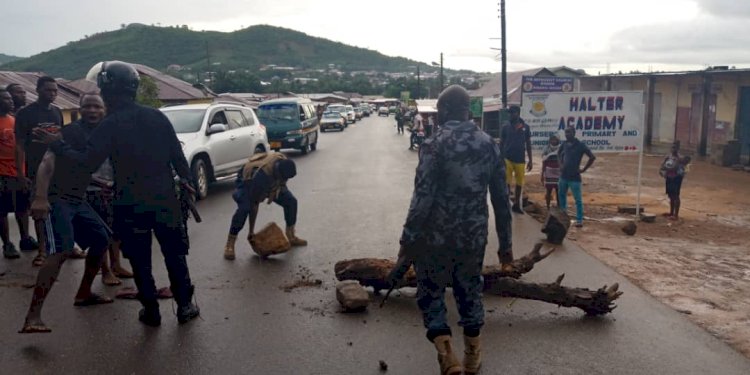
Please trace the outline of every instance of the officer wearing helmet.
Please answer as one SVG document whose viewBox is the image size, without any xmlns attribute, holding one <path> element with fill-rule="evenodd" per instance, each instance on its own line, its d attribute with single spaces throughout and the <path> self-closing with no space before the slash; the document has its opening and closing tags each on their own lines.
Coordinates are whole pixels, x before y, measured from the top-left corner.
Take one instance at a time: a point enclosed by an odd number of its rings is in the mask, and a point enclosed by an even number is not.
<svg viewBox="0 0 750 375">
<path fill-rule="evenodd" d="M 199 309 L 191 302 L 194 289 L 189 274 L 186 256 L 190 247 L 180 208 L 180 203 L 175 194 L 173 170 L 177 172 L 185 189 L 193 193 L 191 173 L 172 125 L 160 111 L 134 103 L 140 79 L 136 70 L 129 64 L 118 61 L 109 61 L 95 65 L 89 73 L 90 80 L 95 77 L 107 107 L 108 115 L 94 131 L 89 140 L 85 151 L 78 152 L 54 134 L 39 131 L 35 132 L 49 147 L 54 153 L 64 155 L 81 163 L 93 172 L 109 157 L 114 170 L 115 193 L 114 204 L 114 230 L 122 238 L 122 253 L 130 260 L 138 292 L 138 298 L 143 306 L 139 313 L 139 321 L 150 326 L 160 326 L 161 320 L 156 289 L 151 270 L 151 245 L 153 232 L 161 247 L 170 280 L 170 288 L 178 305 L 177 316 L 179 324 L 185 323 L 199 315 Z"/>
</svg>

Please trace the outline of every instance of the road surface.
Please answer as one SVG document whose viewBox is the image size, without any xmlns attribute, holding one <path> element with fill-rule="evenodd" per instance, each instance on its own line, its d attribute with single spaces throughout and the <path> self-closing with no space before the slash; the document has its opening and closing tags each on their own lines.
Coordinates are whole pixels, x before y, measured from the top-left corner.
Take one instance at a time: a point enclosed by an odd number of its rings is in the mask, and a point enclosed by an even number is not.
<svg viewBox="0 0 750 375">
<path fill-rule="evenodd" d="M 205 222 L 190 226 L 192 248 L 189 261 L 203 318 L 178 327 L 171 300 L 161 302 L 163 321 L 161 328 L 144 327 L 136 319 L 138 302 L 118 300 L 112 305 L 74 309 L 72 300 L 84 266 L 80 259 L 67 262 L 45 308 L 44 317 L 53 330 L 51 334 L 17 335 L 32 291 L 21 286 L 33 282 L 36 270 L 29 267 L 33 254 L 25 253 L 21 260 L 0 260 L 0 349 L 1 373 L 12 374 L 108 373 L 127 374 L 380 374 L 379 360 L 388 363 L 388 374 L 437 374 L 434 350 L 425 338 L 412 290 L 397 291 L 382 310 L 374 303 L 365 314 L 341 314 L 335 299 L 333 265 L 340 259 L 364 257 L 395 257 L 412 189 L 417 153 L 408 150 L 408 135 L 397 135 L 394 118 L 371 116 L 341 132 L 321 133 L 318 150 L 304 156 L 293 150 L 288 153 L 298 164 L 298 175 L 288 184 L 299 200 L 298 234 L 311 244 L 265 261 L 253 256 L 245 239 L 238 241 L 236 261 L 223 260 L 222 251 L 234 205 L 231 199 L 231 180 L 213 186 L 207 199 L 197 204 Z M 749 374 L 750 361 L 650 296 L 569 242 L 523 278 L 548 283 L 565 272 L 564 285 L 595 288 L 618 281 L 624 293 L 613 314 L 591 319 L 576 309 L 561 308 L 540 302 L 485 297 L 486 325 L 483 332 L 484 374 Z M 514 215 L 514 242 L 516 256 L 526 253 L 541 235 L 537 221 Z M 272 220 L 283 225 L 283 212 L 277 205 L 262 205 L 257 228 Z M 322 286 L 281 290 L 303 276 L 322 280 Z M 158 286 L 168 285 L 162 260 L 157 250 L 153 258 Z M 449 316 L 455 329 L 457 351 L 462 350 L 455 306 L 450 302 Z M 492 232 L 485 262 L 496 262 L 497 237 Z M 94 289 L 113 296 L 118 287 L 104 287 L 97 278 Z"/>
</svg>

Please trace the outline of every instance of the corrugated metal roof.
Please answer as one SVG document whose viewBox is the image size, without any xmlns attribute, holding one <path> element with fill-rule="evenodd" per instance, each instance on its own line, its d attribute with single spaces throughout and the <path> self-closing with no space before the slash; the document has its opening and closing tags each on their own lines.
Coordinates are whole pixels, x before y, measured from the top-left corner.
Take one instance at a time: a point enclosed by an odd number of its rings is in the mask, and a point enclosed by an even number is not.
<svg viewBox="0 0 750 375">
<path fill-rule="evenodd" d="M 417 110 L 420 113 L 437 113 L 437 99 L 425 99 L 421 100 L 416 100 Z"/>
<path fill-rule="evenodd" d="M 19 84 L 26 92 L 26 98 L 27 104 L 36 101 L 38 97 L 36 93 L 36 83 L 38 78 L 45 75 L 43 72 L 22 72 L 0 71 L 0 85 L 6 86 L 12 83 Z M 53 105 L 63 110 L 77 110 L 79 107 L 79 100 L 82 92 L 68 84 L 66 81 L 58 80 L 58 95 Z"/>
<path fill-rule="evenodd" d="M 507 72 L 508 103 L 520 103 L 520 90 L 518 90 L 522 83 L 523 76 L 554 76 L 554 73 L 545 68 L 537 68 L 528 70 L 513 72 Z M 486 98 L 499 97 L 501 94 L 502 78 L 501 74 L 497 74 L 492 77 L 493 78 L 478 89 L 470 91 L 470 96 L 480 96 Z M 519 93 L 517 99 L 510 94 L 515 92 Z"/>
<path fill-rule="evenodd" d="M 159 89 L 158 99 L 164 101 L 176 101 L 202 99 L 208 99 L 216 96 L 211 93 L 205 93 L 201 90 L 192 86 L 191 84 L 147 66 L 139 64 L 132 64 L 141 75 L 145 75 L 154 80 Z"/>
</svg>

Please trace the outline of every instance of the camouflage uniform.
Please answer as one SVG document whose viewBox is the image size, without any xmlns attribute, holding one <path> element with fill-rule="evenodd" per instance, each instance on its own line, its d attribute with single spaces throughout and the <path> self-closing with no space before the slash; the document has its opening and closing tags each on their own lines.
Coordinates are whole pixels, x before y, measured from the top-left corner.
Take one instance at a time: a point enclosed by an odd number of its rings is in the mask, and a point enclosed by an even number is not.
<svg viewBox="0 0 750 375">
<path fill-rule="evenodd" d="M 484 313 L 481 298 L 483 286 L 481 274 L 488 232 L 488 221 L 487 192 L 489 188 L 496 221 L 495 225 L 500 241 L 500 256 L 504 262 L 512 260 L 511 247 L 511 219 L 505 182 L 504 164 L 498 148 L 487 134 L 483 132 L 472 122 L 449 121 L 437 131 L 434 136 L 426 140 L 420 149 L 420 160 L 416 172 L 414 192 L 400 243 L 406 248 L 417 246 L 421 248 L 414 260 L 418 278 L 418 304 L 423 314 L 424 325 L 428 330 L 428 338 L 451 333 L 446 321 L 446 311 L 444 296 L 446 286 L 452 285 L 461 318 L 459 324 L 466 329 L 479 329 L 483 324 Z"/>
</svg>

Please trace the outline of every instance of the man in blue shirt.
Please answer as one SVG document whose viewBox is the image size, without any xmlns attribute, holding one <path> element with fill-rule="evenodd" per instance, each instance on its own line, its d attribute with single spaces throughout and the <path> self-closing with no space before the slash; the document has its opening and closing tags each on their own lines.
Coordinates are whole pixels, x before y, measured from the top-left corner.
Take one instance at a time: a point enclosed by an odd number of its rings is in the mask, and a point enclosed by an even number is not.
<svg viewBox="0 0 750 375">
<path fill-rule="evenodd" d="M 567 211 L 567 195 L 568 187 L 572 191 L 576 204 L 576 227 L 582 227 L 583 223 L 583 207 L 581 185 L 581 175 L 592 166 L 596 158 L 588 147 L 575 137 L 576 132 L 574 127 L 570 126 L 565 129 L 566 140 L 560 147 L 559 153 L 561 165 L 561 174 L 558 188 L 560 207 L 563 211 Z M 580 165 L 583 155 L 588 156 L 588 160 L 583 169 L 580 169 Z"/>
</svg>

